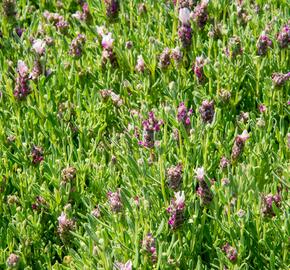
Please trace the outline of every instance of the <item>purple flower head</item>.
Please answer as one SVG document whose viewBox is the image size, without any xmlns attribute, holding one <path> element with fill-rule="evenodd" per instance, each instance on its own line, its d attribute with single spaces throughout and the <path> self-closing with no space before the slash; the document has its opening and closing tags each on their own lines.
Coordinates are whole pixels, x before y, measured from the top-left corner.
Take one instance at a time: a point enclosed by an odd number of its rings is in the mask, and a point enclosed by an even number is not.
<svg viewBox="0 0 290 270">
<path fill-rule="evenodd" d="M 260 104 L 258 108 L 259 108 L 260 113 L 265 113 L 267 110 L 267 108 L 264 104 Z"/>
<path fill-rule="evenodd" d="M 171 50 L 171 60 L 172 58 L 177 65 L 182 61 L 183 55 L 179 47 L 177 47 Z"/>
<path fill-rule="evenodd" d="M 192 109 L 187 109 L 184 103 L 183 101 L 181 104 L 180 102 L 177 113 L 177 118 L 178 122 L 182 122 L 183 123 L 185 127 L 187 127 L 191 125 L 190 116 L 192 115 L 193 111 Z"/>
<path fill-rule="evenodd" d="M 243 52 L 242 46 L 241 45 L 241 41 L 239 37 L 237 36 L 233 36 L 233 37 L 229 39 L 228 46 L 225 51 L 226 55 L 230 58 L 232 59 L 236 58 L 237 55 L 241 55 Z"/>
<path fill-rule="evenodd" d="M 230 162 L 227 158 L 223 156 L 220 161 L 220 168 L 223 169 L 224 169 L 229 166 Z"/>
<path fill-rule="evenodd" d="M 44 159 L 43 153 L 43 149 L 42 148 L 37 146 L 33 146 L 31 152 L 32 160 L 33 164 L 37 164 L 41 163 Z"/>
<path fill-rule="evenodd" d="M 287 48 L 289 46 L 290 42 L 290 27 L 287 23 L 281 30 L 278 34 L 277 36 L 277 40 L 279 44 L 280 48 Z"/>
<path fill-rule="evenodd" d="M 178 31 L 178 35 L 183 47 L 183 48 L 187 48 L 191 45 L 192 39 L 192 29 L 190 25 L 186 24 L 181 24 L 179 27 Z"/>
<path fill-rule="evenodd" d="M 201 115 L 201 117 L 204 123 L 212 123 L 215 113 L 214 105 L 214 101 L 203 100 L 202 104 L 199 109 L 199 111 Z"/>
<path fill-rule="evenodd" d="M 8 267 L 13 268 L 17 268 L 18 264 L 19 264 L 20 258 L 19 256 L 13 253 L 11 253 L 8 258 L 7 261 L 7 263 Z"/>
<path fill-rule="evenodd" d="M 103 49 L 109 50 L 113 49 L 113 45 L 114 39 L 112 38 L 112 34 L 111 32 L 107 33 L 109 34 L 103 35 L 102 40 L 102 45 Z"/>
<path fill-rule="evenodd" d="M 142 55 L 139 55 L 137 58 L 137 63 L 135 67 L 136 71 L 140 73 L 143 73 L 145 69 L 145 63 L 143 58 Z"/>
<path fill-rule="evenodd" d="M 232 150 L 232 154 L 231 156 L 233 160 L 239 159 L 238 158 L 242 152 L 246 141 L 249 139 L 249 135 L 247 131 L 248 130 L 244 130 L 242 134 L 236 136 L 234 144 Z"/>
<path fill-rule="evenodd" d="M 208 204 L 212 201 L 213 197 L 213 195 L 208 185 L 205 180 L 205 172 L 203 167 L 202 167 L 195 169 L 196 175 L 197 180 L 198 178 L 198 184 L 196 190 L 197 195 L 201 198 L 203 206 Z"/>
<path fill-rule="evenodd" d="M 120 190 L 115 191 L 117 192 L 108 192 L 107 195 L 109 204 L 112 211 L 118 213 L 116 212 L 121 212 L 123 208 L 123 203 L 122 205 Z"/>
<path fill-rule="evenodd" d="M 75 221 L 67 217 L 67 216 L 63 211 L 60 216 L 58 218 L 58 232 L 60 236 L 63 240 L 68 240 L 69 234 L 69 232 L 73 230 L 75 227 Z"/>
<path fill-rule="evenodd" d="M 175 230 L 176 229 L 183 224 L 184 219 L 185 199 L 184 191 L 178 191 L 180 192 L 175 192 L 175 198 L 171 200 L 171 204 L 170 205 L 167 209 L 167 212 L 171 215 L 169 219 L 168 224 L 170 225 L 171 229 Z"/>
<path fill-rule="evenodd" d="M 201 3 L 196 6 L 192 15 L 192 16 L 194 20 L 197 24 L 199 28 L 204 28 L 208 19 L 208 14 L 207 9 L 208 1 L 203 0 Z"/>
<path fill-rule="evenodd" d="M 237 260 L 237 250 L 233 247 L 228 244 L 230 243 L 226 243 L 223 247 L 222 249 L 225 253 L 228 259 L 233 262 Z"/>
<path fill-rule="evenodd" d="M 165 48 L 161 54 L 159 60 L 159 66 L 161 69 L 165 69 L 169 66 L 171 62 L 170 61 L 170 57 L 171 53 L 169 48 Z"/>
<path fill-rule="evenodd" d="M 259 38 L 256 47 L 257 45 L 257 51 L 258 55 L 262 55 L 261 56 L 266 54 L 268 50 L 268 48 L 272 47 L 273 45 L 272 41 L 271 40 L 265 32 L 263 32 L 260 36 Z"/>
<path fill-rule="evenodd" d="M 156 262 L 157 258 L 157 254 L 156 247 L 155 239 L 150 232 L 145 237 L 142 242 L 142 248 L 148 252 L 151 256 L 151 258 L 152 262 Z"/>
<path fill-rule="evenodd" d="M 183 8 L 192 8 L 196 2 L 195 0 L 179 0 L 178 3 L 178 8 L 182 9 Z M 173 0 L 173 4 L 175 5 L 177 4 L 177 0 Z"/>
<path fill-rule="evenodd" d="M 75 57 L 80 57 L 82 55 L 83 47 L 86 41 L 86 38 L 84 34 L 78 34 L 76 38 L 72 40 L 70 47 L 70 52 L 69 50 L 70 55 L 74 56 Z"/>
<path fill-rule="evenodd" d="M 180 187 L 182 180 L 182 165 L 180 164 L 176 165 L 178 166 L 173 166 L 168 169 L 167 172 L 167 182 L 170 188 L 174 189 L 172 190 L 176 190 Z"/>
<path fill-rule="evenodd" d="M 264 216 L 271 217 L 275 216 L 275 214 L 273 208 L 273 203 L 278 209 L 281 205 L 281 203 L 282 199 L 279 193 L 274 195 L 270 194 L 266 195 L 262 197 L 262 203 L 263 201 L 262 208 L 262 212 Z"/>
<path fill-rule="evenodd" d="M 194 72 L 197 78 L 200 83 L 204 82 L 205 78 L 204 72 L 203 69 L 206 64 L 207 64 L 208 60 L 203 57 L 204 56 L 199 56 L 198 58 L 197 56 L 195 63 L 193 67 Z"/>
<path fill-rule="evenodd" d="M 24 31 L 24 29 L 19 27 L 17 27 L 16 26 L 15 31 L 19 38 L 21 38 L 22 35 Z"/>
<path fill-rule="evenodd" d="M 274 86 L 279 87 L 283 86 L 288 80 L 290 77 L 290 72 L 289 72 L 285 74 L 281 73 L 273 73 L 272 76 L 272 81 L 274 85 Z"/>
<path fill-rule="evenodd" d="M 119 1 L 117 0 L 104 0 L 106 8 L 106 14 L 109 19 L 114 19 L 118 16 L 119 8 Z"/>
</svg>

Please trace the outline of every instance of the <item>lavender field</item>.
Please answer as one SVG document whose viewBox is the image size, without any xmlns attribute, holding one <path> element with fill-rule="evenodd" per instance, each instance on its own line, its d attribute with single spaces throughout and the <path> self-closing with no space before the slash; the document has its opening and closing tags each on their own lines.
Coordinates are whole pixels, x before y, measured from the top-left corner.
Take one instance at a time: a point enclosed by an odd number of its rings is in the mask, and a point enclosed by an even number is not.
<svg viewBox="0 0 290 270">
<path fill-rule="evenodd" d="M 290 4 L 287 0 L 64 0 L 0 0 L 0 269 L 36 269 L 128 270 L 147 269 L 200 270 L 205 269 L 286 270 L 290 269 L 290 82 Z"/>
</svg>

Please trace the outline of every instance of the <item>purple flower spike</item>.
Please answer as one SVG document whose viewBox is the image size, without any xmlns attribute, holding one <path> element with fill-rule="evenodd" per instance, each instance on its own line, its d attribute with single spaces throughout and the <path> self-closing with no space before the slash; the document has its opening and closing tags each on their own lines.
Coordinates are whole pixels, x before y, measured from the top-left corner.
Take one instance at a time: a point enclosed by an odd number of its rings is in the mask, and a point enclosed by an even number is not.
<svg viewBox="0 0 290 270">
<path fill-rule="evenodd" d="M 120 190 L 115 191 L 117 192 L 108 192 L 107 195 L 109 204 L 112 211 L 117 213 L 122 211 L 123 207 L 123 203 L 122 205 Z"/>
<path fill-rule="evenodd" d="M 167 180 L 168 186 L 174 190 L 176 190 L 180 187 L 182 180 L 182 165 L 180 164 L 176 165 L 178 166 L 173 166 L 168 169 L 167 172 Z"/>
<path fill-rule="evenodd" d="M 288 24 L 284 26 L 283 27 L 280 32 L 279 32 L 277 36 L 277 40 L 279 44 L 280 48 L 287 48 L 289 46 L 290 42 L 290 27 Z"/>
<path fill-rule="evenodd" d="M 190 116 L 192 115 L 193 111 L 192 109 L 187 109 L 183 101 L 182 103 L 180 103 L 178 108 L 177 117 L 178 122 L 182 122 L 183 123 L 185 127 L 189 127 L 191 125 Z"/>
<path fill-rule="evenodd" d="M 17 100 L 22 100 L 26 98 L 30 92 L 30 90 L 28 82 L 29 81 L 28 68 L 26 64 L 23 61 L 19 60 L 18 63 L 17 69 L 18 75 L 16 79 L 16 81 L 14 91 L 14 95 Z"/>
<path fill-rule="evenodd" d="M 257 43 L 257 54 L 261 56 L 265 55 L 267 53 L 268 49 L 269 48 L 273 47 L 273 44 L 271 40 L 265 32 L 263 32 L 260 36 Z"/>
<path fill-rule="evenodd" d="M 270 194 L 263 196 L 262 200 L 263 202 L 262 211 L 263 215 L 267 217 L 271 217 L 275 216 L 275 214 L 273 208 L 273 203 L 278 209 L 281 205 L 281 201 L 282 199 L 279 193 L 275 195 Z"/>
<path fill-rule="evenodd" d="M 204 56 L 199 56 L 198 58 L 197 56 L 195 63 L 193 67 L 193 70 L 197 78 L 199 83 L 200 83 L 204 82 L 206 77 L 205 77 L 203 69 L 206 64 L 207 64 L 208 60 L 203 57 Z"/>
<path fill-rule="evenodd" d="M 171 215 L 169 219 L 168 224 L 170 225 L 171 229 L 175 230 L 176 229 L 182 225 L 184 221 L 184 216 L 185 202 L 185 198 L 184 191 L 178 191 L 180 192 L 175 192 L 175 198 L 171 200 L 171 204 L 170 205 L 167 209 L 167 212 Z"/>
<path fill-rule="evenodd" d="M 230 243 L 226 243 L 223 247 L 222 249 L 225 253 L 227 257 L 230 261 L 235 262 L 237 259 L 237 250 L 233 247 L 228 244 Z"/>
<path fill-rule="evenodd" d="M 155 239 L 150 232 L 145 237 L 142 242 L 142 246 L 144 250 L 145 250 L 151 255 L 151 259 L 153 263 L 157 261 L 157 255 Z"/>
<path fill-rule="evenodd" d="M 183 47 L 186 48 L 190 46 L 191 45 L 192 37 L 192 29 L 190 25 L 190 12 L 188 8 L 181 8 L 179 12 L 179 19 L 180 23 L 178 31 L 178 35 Z"/>
<path fill-rule="evenodd" d="M 248 130 L 244 130 L 242 134 L 237 136 L 235 139 L 235 141 L 232 150 L 232 154 L 231 156 L 233 160 L 237 160 L 238 158 L 241 154 L 244 148 L 245 142 L 249 139 L 249 135 L 247 131 Z"/>
<path fill-rule="evenodd" d="M 205 26 L 208 19 L 208 14 L 207 9 L 208 1 L 203 1 L 195 7 L 193 14 L 193 16 L 192 16 L 195 22 L 197 23 L 198 27 L 202 29 Z"/>
<path fill-rule="evenodd" d="M 114 19 L 118 16 L 119 8 L 119 1 L 117 0 L 104 0 L 106 8 L 106 14 L 109 19 Z"/>
<path fill-rule="evenodd" d="M 199 111 L 201 115 L 201 117 L 204 123 L 212 123 L 214 116 L 215 112 L 214 107 L 214 101 L 210 101 L 207 100 L 203 101 L 201 107 L 200 105 Z"/>
<path fill-rule="evenodd" d="M 272 79 L 274 86 L 279 87 L 283 86 L 288 80 L 290 77 L 290 72 L 289 72 L 285 74 L 281 73 L 273 73 L 272 75 Z"/>
</svg>

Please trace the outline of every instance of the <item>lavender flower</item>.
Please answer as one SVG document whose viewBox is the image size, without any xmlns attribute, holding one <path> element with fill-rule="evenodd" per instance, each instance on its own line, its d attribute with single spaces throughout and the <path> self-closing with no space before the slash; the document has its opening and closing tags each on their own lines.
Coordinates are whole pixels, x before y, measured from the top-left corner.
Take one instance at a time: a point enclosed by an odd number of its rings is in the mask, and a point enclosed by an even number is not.
<svg viewBox="0 0 290 270">
<path fill-rule="evenodd" d="M 171 59 L 173 59 L 176 65 L 179 65 L 181 63 L 183 56 L 183 55 L 179 47 L 177 47 L 171 50 Z"/>
<path fill-rule="evenodd" d="M 242 134 L 237 136 L 235 139 L 234 146 L 233 144 L 232 152 L 231 156 L 233 160 L 237 160 L 238 158 L 241 154 L 244 148 L 245 142 L 249 139 L 249 135 L 247 131 L 248 130 L 244 130 Z"/>
<path fill-rule="evenodd" d="M 216 40 L 222 37 L 223 33 L 223 27 L 221 23 L 218 23 L 211 27 L 211 29 L 208 33 L 208 36 Z"/>
<path fill-rule="evenodd" d="M 179 164 L 178 165 L 170 167 L 167 171 L 167 182 L 170 188 L 174 189 L 172 190 L 176 190 L 180 187 L 182 180 L 182 166 L 183 165 Z"/>
<path fill-rule="evenodd" d="M 272 81 L 274 85 L 274 86 L 279 87 L 283 86 L 288 80 L 290 77 L 290 72 L 289 72 L 285 74 L 281 73 L 273 73 L 272 76 Z"/>
<path fill-rule="evenodd" d="M 232 59 L 236 58 L 237 55 L 241 55 L 243 52 L 242 46 L 241 45 L 241 41 L 239 37 L 237 36 L 233 36 L 233 37 L 229 39 L 228 47 L 226 48 L 225 52 L 228 57 Z"/>
<path fill-rule="evenodd" d="M 209 61 L 202 56 L 198 56 L 200 57 L 197 57 L 195 63 L 193 67 L 193 70 L 197 78 L 199 83 L 200 83 L 204 82 L 206 77 L 205 77 L 203 69 L 203 68 L 207 63 Z"/>
<path fill-rule="evenodd" d="M 182 122 L 183 123 L 185 127 L 189 127 L 191 125 L 190 116 L 192 115 L 193 111 L 192 109 L 187 109 L 183 101 L 182 103 L 180 103 L 178 108 L 177 117 L 178 122 Z"/>
<path fill-rule="evenodd" d="M 179 10 L 179 17 L 180 23 L 178 31 L 179 38 L 184 48 L 186 48 L 190 46 L 191 45 L 192 35 L 192 29 L 190 25 L 190 12 L 188 8 L 183 8 Z"/>
<path fill-rule="evenodd" d="M 152 263 L 157 261 L 157 253 L 155 240 L 151 233 L 148 233 L 145 237 L 142 242 L 142 248 L 148 252 L 151 256 Z"/>
<path fill-rule="evenodd" d="M 37 146 L 33 146 L 31 152 L 32 160 L 33 164 L 37 164 L 41 163 L 44 159 L 43 153 L 43 149 L 42 148 Z"/>
<path fill-rule="evenodd" d="M 178 5 L 179 3 L 178 8 L 189 8 L 189 9 L 193 7 L 196 1 L 194 0 L 179 0 L 178 3 Z M 173 0 L 173 4 L 175 5 L 177 4 L 177 0 Z"/>
<path fill-rule="evenodd" d="M 222 249 L 225 253 L 228 259 L 233 262 L 237 260 L 237 250 L 233 247 L 228 244 L 230 243 L 226 243 L 223 247 Z"/>
<path fill-rule="evenodd" d="M 46 208 L 48 205 L 45 199 L 41 196 L 37 196 L 36 198 L 36 202 L 32 204 L 32 209 L 35 210 L 41 210 L 42 208 Z"/>
<path fill-rule="evenodd" d="M 219 97 L 221 101 L 221 102 L 225 103 L 229 102 L 229 101 L 231 97 L 231 92 L 225 89 L 221 89 L 219 93 Z"/>
<path fill-rule="evenodd" d="M 119 95 L 115 93 L 112 89 L 105 89 L 100 91 L 101 96 L 105 102 L 106 101 L 109 99 L 111 100 L 116 107 L 118 107 L 122 106 L 123 102 L 123 101 Z"/>
<path fill-rule="evenodd" d="M 78 34 L 76 38 L 72 40 L 70 47 L 70 52 L 69 50 L 70 55 L 74 56 L 75 57 L 80 57 L 82 54 L 84 43 L 85 45 L 86 38 L 84 34 Z"/>
<path fill-rule="evenodd" d="M 63 169 L 61 173 L 62 183 L 63 184 L 65 184 L 71 182 L 75 179 L 76 175 L 76 171 L 77 172 L 75 168 L 70 166 L 68 167 Z"/>
<path fill-rule="evenodd" d="M 3 5 L 2 3 L 3 7 L 2 5 L 3 9 L 3 12 L 6 17 L 12 17 L 16 15 L 16 1 L 14 0 L 3 0 Z"/>
<path fill-rule="evenodd" d="M 230 162 L 225 156 L 223 156 L 220 161 L 220 168 L 223 169 L 227 168 L 229 166 Z"/>
<path fill-rule="evenodd" d="M 115 263 L 116 268 L 119 270 L 132 270 L 132 263 L 130 259 L 129 261 L 128 261 L 125 263 L 123 263 L 119 262 Z"/>
<path fill-rule="evenodd" d="M 39 59 L 36 59 L 34 62 L 33 70 L 32 71 L 29 76 L 30 79 L 35 80 L 43 73 L 43 70 L 41 62 Z"/>
<path fill-rule="evenodd" d="M 67 216 L 63 211 L 60 216 L 58 218 L 58 232 L 60 236 L 64 241 L 68 240 L 68 239 L 70 235 L 70 231 L 74 230 L 75 226 L 75 221 L 67 217 Z"/>
<path fill-rule="evenodd" d="M 114 40 L 112 37 L 112 33 L 110 32 L 107 34 L 103 34 L 101 44 L 103 48 L 102 55 L 102 65 L 105 66 L 107 62 L 109 62 L 113 65 L 117 65 L 116 56 L 113 50 L 113 44 Z"/>
<path fill-rule="evenodd" d="M 21 100 L 27 97 L 30 92 L 30 89 L 28 83 L 29 79 L 28 74 L 28 68 L 26 64 L 23 61 L 19 60 L 18 63 L 17 69 L 18 75 L 16 79 L 15 87 L 14 89 L 14 93 L 13 93 L 16 99 Z"/>
<path fill-rule="evenodd" d="M 199 111 L 201 115 L 201 117 L 204 123 L 212 123 L 214 116 L 215 112 L 214 107 L 214 101 L 203 100 L 201 107 L 200 105 Z"/>
<path fill-rule="evenodd" d="M 199 168 L 197 168 L 195 172 L 196 172 L 196 176 L 198 180 L 198 183 L 196 191 L 197 195 L 201 198 L 203 206 L 208 204 L 212 201 L 213 197 L 213 195 L 208 185 L 205 180 L 205 172 L 203 167 Z"/>
<path fill-rule="evenodd" d="M 114 19 L 118 16 L 119 8 L 119 1 L 117 0 L 104 0 L 106 8 L 106 14 L 109 19 Z"/>
<path fill-rule="evenodd" d="M 16 33 L 19 38 L 21 38 L 22 35 L 24 31 L 24 29 L 19 27 L 16 27 L 15 30 Z"/>
<path fill-rule="evenodd" d="M 136 71 L 140 73 L 143 73 L 145 69 L 145 63 L 143 58 L 142 55 L 139 55 L 137 58 L 137 63 L 135 67 Z"/>
<path fill-rule="evenodd" d="M 120 190 L 115 191 L 117 192 L 108 192 L 107 195 L 110 207 L 112 211 L 117 213 L 122 211 L 123 205 L 121 199 Z"/>
<path fill-rule="evenodd" d="M 207 0 L 203 0 L 202 2 L 195 7 L 194 11 L 192 16 L 194 21 L 197 23 L 198 27 L 202 29 L 205 26 L 208 19 L 208 15 L 207 8 L 208 2 Z"/>
<path fill-rule="evenodd" d="M 280 48 L 287 48 L 289 46 L 290 42 L 290 27 L 287 23 L 281 30 L 278 34 L 277 36 L 277 40 L 279 44 Z"/>
<path fill-rule="evenodd" d="M 275 214 L 273 208 L 273 203 L 278 209 L 281 205 L 281 197 L 279 193 L 275 195 L 270 194 L 263 196 L 262 201 L 263 201 L 262 212 L 264 216 L 271 217 L 275 216 Z"/>
<path fill-rule="evenodd" d="M 175 198 L 171 200 L 171 204 L 170 205 L 167 209 L 167 211 L 170 215 L 170 217 L 168 223 L 170 225 L 171 229 L 175 230 L 176 229 L 183 224 L 184 220 L 185 199 L 184 191 L 178 191 L 180 192 L 175 192 Z"/>
<path fill-rule="evenodd" d="M 52 23 L 59 31 L 60 32 L 65 34 L 67 31 L 69 27 L 69 26 L 68 22 L 64 20 L 64 17 L 57 13 L 51 13 L 47 11 L 46 10 L 43 14 L 43 15 L 47 21 Z"/>
<path fill-rule="evenodd" d="M 8 258 L 7 261 L 7 263 L 8 267 L 13 268 L 17 268 L 17 265 L 18 267 L 20 261 L 20 257 L 17 255 L 13 253 L 11 253 Z"/>
<path fill-rule="evenodd" d="M 170 57 L 171 53 L 169 48 L 165 48 L 161 54 L 159 60 L 159 66 L 161 69 L 165 69 L 169 66 L 171 62 L 170 61 Z"/>
<path fill-rule="evenodd" d="M 45 41 L 40 39 L 37 39 L 33 41 L 33 45 L 32 48 L 35 52 L 36 53 L 41 56 L 42 55 L 44 54 L 45 50 L 46 43 Z"/>
<path fill-rule="evenodd" d="M 155 140 L 154 137 L 155 132 L 161 131 L 160 130 L 161 125 L 163 125 L 163 121 L 161 120 L 157 120 L 155 117 L 153 112 L 149 112 L 149 116 L 147 120 L 143 121 L 142 125 L 143 125 L 144 136 L 143 137 L 144 140 L 139 142 L 139 144 L 145 147 L 149 148 L 153 148 Z"/>
<path fill-rule="evenodd" d="M 99 218 L 101 215 L 99 206 L 98 205 L 92 210 L 91 214 L 96 218 Z"/>
<path fill-rule="evenodd" d="M 86 2 L 82 4 L 82 11 L 78 11 L 74 14 L 71 16 L 81 21 L 88 22 L 92 17 L 89 9 L 88 2 L 87 4 Z"/>
<path fill-rule="evenodd" d="M 268 49 L 269 48 L 273 46 L 273 44 L 271 40 L 265 32 L 263 32 L 260 36 L 257 43 L 256 48 L 257 46 L 257 54 L 261 56 L 265 55 L 267 53 Z"/>
<path fill-rule="evenodd" d="M 258 108 L 260 112 L 261 113 L 265 113 L 267 110 L 267 108 L 264 104 L 260 104 L 258 107 Z"/>
</svg>

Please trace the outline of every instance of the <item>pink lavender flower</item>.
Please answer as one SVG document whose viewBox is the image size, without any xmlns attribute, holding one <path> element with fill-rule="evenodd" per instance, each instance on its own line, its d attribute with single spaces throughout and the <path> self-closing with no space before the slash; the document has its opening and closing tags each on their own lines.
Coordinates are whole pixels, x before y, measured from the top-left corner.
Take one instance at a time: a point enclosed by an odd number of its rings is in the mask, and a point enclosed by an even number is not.
<svg viewBox="0 0 290 270">
<path fill-rule="evenodd" d="M 114 39 L 112 38 L 112 34 L 110 31 L 108 34 L 104 34 L 102 37 L 102 42 L 101 42 L 103 49 L 109 50 L 113 49 L 113 45 Z"/>
<path fill-rule="evenodd" d="M 193 7 L 196 1 L 194 0 L 179 0 L 178 3 L 178 5 L 179 3 L 178 8 L 182 9 L 180 8 L 189 8 L 189 9 Z M 175 5 L 177 4 L 177 0 L 173 0 L 173 4 Z"/>
<path fill-rule="evenodd" d="M 224 169 L 229 166 L 230 162 L 225 156 L 223 156 L 220 161 L 220 168 L 223 169 Z"/>
<path fill-rule="evenodd" d="M 8 258 L 7 261 L 7 263 L 8 267 L 13 268 L 17 268 L 17 265 L 18 267 L 20 261 L 20 257 L 17 255 L 13 253 L 11 253 Z"/>
<path fill-rule="evenodd" d="M 190 116 L 192 115 L 193 111 L 192 109 L 187 109 L 183 101 L 182 103 L 180 103 L 178 108 L 177 117 L 178 122 L 182 122 L 183 123 L 185 127 L 189 127 L 191 125 Z"/>
<path fill-rule="evenodd" d="M 35 201 L 36 202 L 32 204 L 32 209 L 35 210 L 40 210 L 47 207 L 48 205 L 45 199 L 41 196 L 37 196 Z"/>
<path fill-rule="evenodd" d="M 142 126 L 143 124 L 143 129 L 144 133 L 143 137 L 143 141 L 140 141 L 139 144 L 145 147 L 149 148 L 153 148 L 155 144 L 154 133 L 160 131 L 161 124 L 162 125 L 163 125 L 163 121 L 161 120 L 157 120 L 155 117 L 153 111 L 149 112 L 149 116 L 147 120 L 143 121 Z"/>
<path fill-rule="evenodd" d="M 63 169 L 61 173 L 62 183 L 63 184 L 65 184 L 71 182 L 75 179 L 77 170 L 74 167 L 70 166 L 68 167 Z"/>
<path fill-rule="evenodd" d="M 178 191 L 180 192 L 175 192 L 175 198 L 171 200 L 171 204 L 170 205 L 167 209 L 167 211 L 170 215 L 170 217 L 168 223 L 170 225 L 171 229 L 175 230 L 176 229 L 183 224 L 184 220 L 185 199 L 184 191 Z"/>
<path fill-rule="evenodd" d="M 17 70 L 18 74 L 16 80 L 14 91 L 14 96 L 17 100 L 21 100 L 27 97 L 30 92 L 30 88 L 28 83 L 29 79 L 28 72 L 28 68 L 26 64 L 23 61 L 19 60 L 18 63 Z"/>
<path fill-rule="evenodd" d="M 142 55 L 139 55 L 137 58 L 137 63 L 135 67 L 136 71 L 140 73 L 143 73 L 145 69 L 145 63 L 143 58 Z"/>
<path fill-rule="evenodd" d="M 273 203 L 278 209 L 281 205 L 281 200 L 282 200 L 280 195 L 279 193 L 274 195 L 270 194 L 266 195 L 262 197 L 263 204 L 262 209 L 262 213 L 265 215 L 263 216 L 271 217 L 275 216 L 275 214 L 273 208 Z"/>
<path fill-rule="evenodd" d="M 87 22 L 92 18 L 91 15 L 89 8 L 88 3 L 86 3 L 86 2 L 82 4 L 82 11 L 78 11 L 71 16 L 81 21 L 83 21 Z"/>
<path fill-rule="evenodd" d="M 98 205 L 92 210 L 91 214 L 96 218 L 99 218 L 101 215 L 99 206 Z"/>
<path fill-rule="evenodd" d="M 190 12 L 188 8 L 183 8 L 179 10 L 179 17 L 180 23 L 178 31 L 179 38 L 184 48 L 188 47 L 191 45 L 192 35 L 192 29 L 190 25 Z"/>
<path fill-rule="evenodd" d="M 274 86 L 279 87 L 283 86 L 288 80 L 290 77 L 290 72 L 289 72 L 285 74 L 281 73 L 273 73 L 272 76 L 272 81 L 274 85 Z"/>
<path fill-rule="evenodd" d="M 114 19 L 118 16 L 119 8 L 119 1 L 117 0 L 104 0 L 106 8 L 106 14 L 109 19 Z"/>
<path fill-rule="evenodd" d="M 202 167 L 195 169 L 196 175 L 197 180 L 198 178 L 198 184 L 196 190 L 197 195 L 201 198 L 202 202 L 202 204 L 206 205 L 210 203 L 212 201 L 213 197 L 213 195 L 208 185 L 205 180 L 205 172 L 203 167 Z"/>
<path fill-rule="evenodd" d="M 142 242 L 142 248 L 148 252 L 151 256 L 152 263 L 157 261 L 157 253 L 155 239 L 150 232 L 145 237 Z"/>
<path fill-rule="evenodd" d="M 120 96 L 121 95 L 116 94 L 112 89 L 105 89 L 100 91 L 101 97 L 102 97 L 104 101 L 108 101 L 110 99 L 115 106 L 118 107 L 122 106 L 123 102 L 123 101 Z"/>
<path fill-rule="evenodd" d="M 43 55 L 45 51 L 46 42 L 45 41 L 40 39 L 35 39 L 37 40 L 34 40 L 32 48 L 38 55 Z"/>
<path fill-rule="evenodd" d="M 287 23 L 281 30 L 278 34 L 277 36 L 277 40 L 279 44 L 280 48 L 287 48 L 289 46 L 290 42 L 290 27 Z"/>
<path fill-rule="evenodd" d="M 215 112 L 214 105 L 214 101 L 203 100 L 201 107 L 200 105 L 199 111 L 201 115 L 201 117 L 204 123 L 212 123 L 214 116 Z"/>
<path fill-rule="evenodd" d="M 225 253 L 228 259 L 233 262 L 237 260 L 237 250 L 233 247 L 228 244 L 230 243 L 226 243 L 223 247 L 222 249 Z"/>
<path fill-rule="evenodd" d="M 243 52 L 242 46 L 241 45 L 241 41 L 239 37 L 237 36 L 233 36 L 233 37 L 229 39 L 228 46 L 225 50 L 225 52 L 228 57 L 232 59 L 236 58 L 237 55 L 241 55 Z"/>
<path fill-rule="evenodd" d="M 171 59 L 173 59 L 176 65 L 179 65 L 182 60 L 183 56 L 183 55 L 179 47 L 177 47 L 171 50 Z"/>
<path fill-rule="evenodd" d="M 257 45 L 257 51 L 258 55 L 262 55 L 261 56 L 266 54 L 269 48 L 273 46 L 273 44 L 271 40 L 265 32 L 263 32 L 260 36 L 259 38 L 256 47 Z"/>
<path fill-rule="evenodd" d="M 41 163 L 44 159 L 43 153 L 43 149 L 42 148 L 37 146 L 33 146 L 31 152 L 32 160 L 33 164 L 37 164 Z"/>
<path fill-rule="evenodd" d="M 75 221 L 69 218 L 68 217 L 63 211 L 60 216 L 58 218 L 58 232 L 60 236 L 64 241 L 68 240 L 70 231 L 74 230 L 75 226 Z"/>
<path fill-rule="evenodd" d="M 198 80 L 198 82 L 202 83 L 203 82 L 205 81 L 205 77 L 203 69 L 206 64 L 207 64 L 208 60 L 203 57 L 204 56 L 198 56 L 200 57 L 196 57 L 196 59 L 195 63 L 193 67 L 193 70 Z"/>
<path fill-rule="evenodd" d="M 231 156 L 233 160 L 237 160 L 238 158 L 241 154 L 244 148 L 245 142 L 249 139 L 249 135 L 247 131 L 248 130 L 244 130 L 242 134 L 241 135 L 237 135 L 235 139 L 234 146 L 233 144 L 232 152 Z"/>
<path fill-rule="evenodd" d="M 170 61 L 170 57 L 171 53 L 169 48 L 165 48 L 161 54 L 159 60 L 159 67 L 162 69 L 167 69 L 171 62 Z"/>
<path fill-rule="evenodd" d="M 197 24 L 199 28 L 204 28 L 208 19 L 208 11 L 207 13 L 208 0 L 202 0 L 201 3 L 196 6 L 192 15 L 193 19 Z"/>
<path fill-rule="evenodd" d="M 259 108 L 260 113 L 265 113 L 267 110 L 267 108 L 264 104 L 260 104 L 258 108 Z"/>
<path fill-rule="evenodd" d="M 182 180 L 182 166 L 183 165 L 179 164 L 175 166 L 171 166 L 168 170 L 167 168 L 167 180 L 168 186 L 174 190 L 176 190 L 180 187 Z"/>
<path fill-rule="evenodd" d="M 125 263 L 123 263 L 119 262 L 115 263 L 116 268 L 119 270 L 132 270 L 132 263 L 130 259 L 129 261 L 128 261 Z"/>
<path fill-rule="evenodd" d="M 80 57 L 82 54 L 84 43 L 85 45 L 86 38 L 84 34 L 78 34 L 76 38 L 72 40 L 70 47 L 70 52 L 69 50 L 70 55 L 74 56 L 75 57 Z"/>
<path fill-rule="evenodd" d="M 120 190 L 115 191 L 117 192 L 108 192 L 107 195 L 109 204 L 112 211 L 118 213 L 116 212 L 121 212 L 123 208 L 123 203 L 122 205 Z"/>
<path fill-rule="evenodd" d="M 68 22 L 64 20 L 64 17 L 57 13 L 51 13 L 47 11 L 46 10 L 43 14 L 43 15 L 47 21 L 51 23 L 57 28 L 59 32 L 66 34 L 69 27 L 69 26 Z"/>
<path fill-rule="evenodd" d="M 33 70 L 32 71 L 29 76 L 30 79 L 35 80 L 43 73 L 43 70 L 42 65 L 40 59 L 36 59 L 34 62 Z"/>
</svg>

